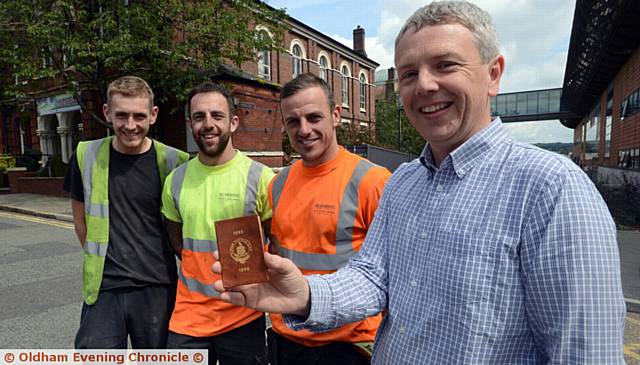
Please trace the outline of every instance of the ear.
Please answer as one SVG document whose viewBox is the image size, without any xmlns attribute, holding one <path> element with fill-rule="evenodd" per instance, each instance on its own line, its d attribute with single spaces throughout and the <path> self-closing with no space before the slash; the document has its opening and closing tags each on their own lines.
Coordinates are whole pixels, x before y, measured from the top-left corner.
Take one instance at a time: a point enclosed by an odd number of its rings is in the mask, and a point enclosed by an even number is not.
<svg viewBox="0 0 640 365">
<path fill-rule="evenodd" d="M 489 96 L 494 96 L 498 95 L 501 77 L 504 71 L 505 63 L 504 56 L 500 54 L 493 59 L 489 64 L 489 76 L 490 80 L 489 85 Z"/>
<path fill-rule="evenodd" d="M 336 128 L 340 125 L 341 121 L 341 112 L 342 108 L 341 105 L 336 104 L 333 111 L 332 112 L 332 117 L 333 127 Z"/>
<path fill-rule="evenodd" d="M 239 125 L 239 117 L 236 115 L 234 115 L 230 120 L 230 129 L 231 133 L 234 133 L 237 129 Z"/>
<path fill-rule="evenodd" d="M 105 119 L 107 123 L 111 124 L 110 112 L 108 104 L 104 103 L 106 104 L 103 104 L 103 114 Z"/>
<path fill-rule="evenodd" d="M 159 112 L 159 110 L 157 106 L 153 106 L 151 110 L 150 120 L 149 124 L 152 125 L 155 123 Z"/>
</svg>

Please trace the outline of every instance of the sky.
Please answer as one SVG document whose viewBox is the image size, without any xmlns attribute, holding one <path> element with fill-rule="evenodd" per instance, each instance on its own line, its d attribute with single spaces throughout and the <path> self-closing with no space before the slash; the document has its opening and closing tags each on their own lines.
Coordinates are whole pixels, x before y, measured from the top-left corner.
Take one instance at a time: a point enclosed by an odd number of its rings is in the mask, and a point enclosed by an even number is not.
<svg viewBox="0 0 640 365">
<path fill-rule="evenodd" d="M 487 11 L 493 18 L 506 60 L 505 72 L 502 78 L 500 92 L 511 92 L 562 87 L 575 4 L 575 0 L 471 0 Z M 365 47 L 368 57 L 380 64 L 378 70 L 393 66 L 394 40 L 405 20 L 418 8 L 427 4 L 427 0 L 266 0 L 274 8 L 285 8 L 288 15 L 345 44 L 352 48 L 352 31 L 358 24 L 365 29 Z M 531 143 L 572 142 L 574 130 L 564 127 L 558 120 L 537 122 L 513 123 L 505 124 L 512 136 L 519 141 Z"/>
</svg>

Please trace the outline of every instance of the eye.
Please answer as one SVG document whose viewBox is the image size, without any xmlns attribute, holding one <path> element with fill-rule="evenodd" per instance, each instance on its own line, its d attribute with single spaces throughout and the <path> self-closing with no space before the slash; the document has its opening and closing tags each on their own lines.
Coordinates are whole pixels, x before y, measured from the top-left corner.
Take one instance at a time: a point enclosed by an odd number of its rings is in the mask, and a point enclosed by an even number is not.
<svg viewBox="0 0 640 365">
<path fill-rule="evenodd" d="M 400 79 L 401 81 L 404 80 L 409 79 L 416 76 L 418 74 L 417 71 L 413 70 L 408 70 L 406 71 L 401 73 L 400 75 Z"/>
<path fill-rule="evenodd" d="M 308 119 L 310 122 L 315 123 L 321 121 L 323 117 L 319 114 L 313 114 L 309 116 Z"/>
<path fill-rule="evenodd" d="M 450 61 L 443 61 L 438 64 L 438 69 L 446 71 L 447 70 L 451 70 L 458 66 L 458 63 Z"/>
</svg>

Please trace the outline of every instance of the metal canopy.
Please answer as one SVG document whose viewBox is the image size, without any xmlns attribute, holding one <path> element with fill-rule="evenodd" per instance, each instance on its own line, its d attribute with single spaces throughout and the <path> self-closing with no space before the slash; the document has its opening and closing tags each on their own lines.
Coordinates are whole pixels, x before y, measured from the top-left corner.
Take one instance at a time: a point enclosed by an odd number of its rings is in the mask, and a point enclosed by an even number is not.
<svg viewBox="0 0 640 365">
<path fill-rule="evenodd" d="M 640 0 L 577 0 L 575 10 L 569 49 L 566 66 L 561 103 L 564 107 L 579 115 L 587 114 L 597 100 L 607 88 L 620 69 L 627 61 L 640 44 Z M 562 124 L 574 129 L 580 123 L 580 118 L 566 118 L 561 120 Z"/>
</svg>

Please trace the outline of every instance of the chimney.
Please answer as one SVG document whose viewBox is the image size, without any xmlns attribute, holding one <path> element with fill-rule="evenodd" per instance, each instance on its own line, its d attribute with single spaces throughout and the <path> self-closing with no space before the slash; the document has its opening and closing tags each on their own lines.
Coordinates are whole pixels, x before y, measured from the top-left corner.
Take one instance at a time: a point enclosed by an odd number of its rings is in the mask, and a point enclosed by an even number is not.
<svg viewBox="0 0 640 365">
<path fill-rule="evenodd" d="M 367 56 L 365 49 L 365 31 L 359 24 L 356 29 L 353 30 L 353 50 L 358 54 L 364 57 L 368 57 Z"/>
</svg>

